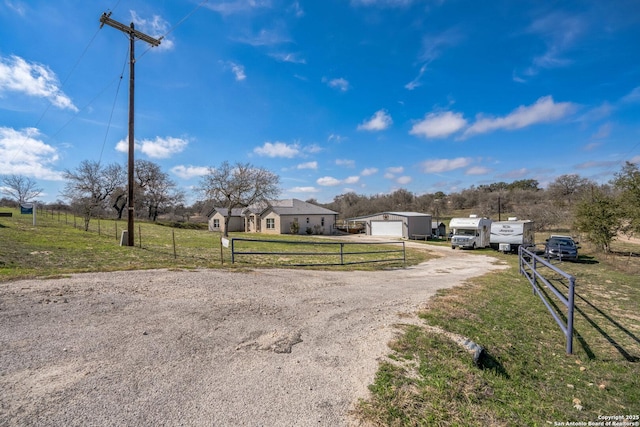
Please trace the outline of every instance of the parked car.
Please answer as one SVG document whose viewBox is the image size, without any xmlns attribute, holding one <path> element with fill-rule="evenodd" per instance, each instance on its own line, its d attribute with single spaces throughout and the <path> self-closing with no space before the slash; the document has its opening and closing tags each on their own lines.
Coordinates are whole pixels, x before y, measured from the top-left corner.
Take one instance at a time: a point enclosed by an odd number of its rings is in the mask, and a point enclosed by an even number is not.
<svg viewBox="0 0 640 427">
<path fill-rule="evenodd" d="M 553 235 L 548 239 L 546 240 L 545 249 L 545 257 L 563 260 L 578 261 L 578 253 L 579 245 L 569 236 L 563 236 Z"/>
</svg>

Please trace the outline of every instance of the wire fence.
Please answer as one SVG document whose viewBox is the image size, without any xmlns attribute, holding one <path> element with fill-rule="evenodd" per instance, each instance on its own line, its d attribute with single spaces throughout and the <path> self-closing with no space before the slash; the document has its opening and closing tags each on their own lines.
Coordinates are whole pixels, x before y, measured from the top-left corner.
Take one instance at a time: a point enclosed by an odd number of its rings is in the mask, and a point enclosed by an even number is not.
<svg viewBox="0 0 640 427">
<path fill-rule="evenodd" d="M 161 225 L 144 221 L 137 221 L 134 226 L 134 247 L 149 253 L 155 254 L 163 259 L 174 259 L 179 263 L 197 266 L 212 266 L 237 263 L 258 266 L 341 266 L 361 264 L 386 263 L 406 265 L 407 259 L 404 241 L 359 243 L 334 241 L 319 241 L 308 236 L 292 241 L 296 236 L 288 235 L 276 236 L 272 239 L 266 239 L 242 237 L 246 233 L 232 233 L 231 238 L 232 244 L 226 248 L 221 233 L 208 231 L 206 224 L 196 224 L 182 223 L 180 228 Z M 68 212 L 37 208 L 36 227 L 63 226 L 75 229 L 79 233 L 89 233 L 100 239 L 112 241 L 114 245 L 126 245 L 127 239 L 122 236 L 128 227 L 127 220 L 119 219 L 91 218 L 87 224 L 83 217 Z M 31 222 L 31 215 L 13 215 L 24 224 Z"/>
</svg>

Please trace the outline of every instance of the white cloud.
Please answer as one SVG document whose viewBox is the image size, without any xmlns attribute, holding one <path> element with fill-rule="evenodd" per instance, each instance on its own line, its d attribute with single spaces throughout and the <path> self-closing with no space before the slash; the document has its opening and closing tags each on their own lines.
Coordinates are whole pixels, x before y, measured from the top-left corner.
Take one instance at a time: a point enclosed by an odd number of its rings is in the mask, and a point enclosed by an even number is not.
<svg viewBox="0 0 640 427">
<path fill-rule="evenodd" d="M 410 184 L 408 183 L 412 182 L 412 178 L 409 176 L 400 176 L 402 177 L 398 177 L 396 180 L 397 183 L 403 185 Z"/>
<path fill-rule="evenodd" d="M 466 126 L 467 122 L 463 117 L 461 113 L 456 113 L 449 111 L 438 113 L 430 113 L 426 115 L 424 119 L 414 124 L 409 133 L 413 135 L 421 136 L 427 138 L 443 138 L 457 132 Z"/>
<path fill-rule="evenodd" d="M 244 66 L 236 63 L 232 61 L 220 61 L 221 64 L 223 64 L 225 70 L 231 70 L 235 77 L 236 82 L 237 81 L 242 81 L 246 79 L 246 76 Z"/>
<path fill-rule="evenodd" d="M 303 163 L 297 165 L 296 168 L 297 169 L 309 169 L 316 170 L 318 169 L 318 165 L 317 161 L 313 161 L 309 162 Z"/>
<path fill-rule="evenodd" d="M 234 41 L 256 47 L 271 47 L 291 42 L 290 38 L 286 35 L 283 29 L 261 29 L 258 33 L 238 38 Z"/>
<path fill-rule="evenodd" d="M 309 186 L 305 186 L 307 187 L 294 187 L 288 190 L 289 192 L 294 193 L 315 193 L 319 192 L 319 189 Z"/>
<path fill-rule="evenodd" d="M 633 103 L 640 102 L 640 86 L 637 86 L 620 100 L 623 102 L 628 103 Z"/>
<path fill-rule="evenodd" d="M 531 66 L 525 71 L 525 75 L 532 76 L 538 74 L 541 69 L 546 69 L 562 67 L 569 65 L 572 61 L 564 57 L 565 53 L 574 45 L 576 41 L 584 32 L 586 25 L 581 17 L 574 15 L 567 15 L 559 12 L 555 12 L 534 21 L 528 29 L 529 33 L 539 36 L 546 42 L 546 50 L 541 54 L 533 58 Z"/>
<path fill-rule="evenodd" d="M 576 108 L 574 104 L 567 102 L 555 103 L 551 96 L 545 96 L 538 99 L 535 104 L 528 106 L 520 106 L 508 115 L 503 117 L 491 118 L 478 117 L 474 123 L 464 133 L 464 137 L 494 131 L 500 129 L 506 129 L 510 130 L 523 128 L 535 124 L 556 121 L 561 119 L 574 112 Z"/>
<path fill-rule="evenodd" d="M 421 66 L 421 67 L 418 74 L 411 82 L 407 83 L 404 87 L 408 90 L 413 90 L 417 88 L 418 87 L 422 86 L 422 78 L 425 73 L 427 69 L 427 65 L 425 64 Z"/>
<path fill-rule="evenodd" d="M 232 0 L 230 1 L 222 1 L 213 3 L 209 2 L 204 4 L 204 6 L 223 15 L 229 15 L 237 13 L 245 13 L 260 8 L 267 8 L 271 6 L 271 0 Z"/>
<path fill-rule="evenodd" d="M 359 182 L 360 178 L 359 176 L 350 176 L 343 180 L 343 183 L 346 184 L 354 184 Z"/>
<path fill-rule="evenodd" d="M 414 0 L 351 0 L 351 6 L 363 6 L 386 7 L 404 7 L 408 6 L 412 4 Z"/>
<path fill-rule="evenodd" d="M 422 79 L 427 70 L 429 65 L 439 57 L 440 57 L 445 49 L 458 44 L 462 38 L 462 35 L 457 28 L 453 28 L 444 31 L 439 34 L 424 36 L 422 42 L 422 50 L 419 56 L 419 60 L 422 64 L 418 74 L 413 80 L 404 86 L 408 90 L 413 90 L 422 85 Z"/>
<path fill-rule="evenodd" d="M 453 159 L 437 159 L 424 161 L 422 164 L 422 168 L 424 173 L 440 173 L 466 167 L 473 161 L 470 158 L 461 157 Z"/>
<path fill-rule="evenodd" d="M 306 60 L 304 58 L 300 58 L 297 53 L 284 53 L 280 52 L 282 53 L 270 53 L 269 56 L 270 56 L 278 61 L 296 64 L 306 64 Z"/>
<path fill-rule="evenodd" d="M 340 91 L 345 92 L 350 88 L 350 84 L 349 83 L 346 79 L 342 78 L 338 78 L 330 79 L 323 77 L 322 82 L 327 84 L 329 87 L 340 90 Z"/>
<path fill-rule="evenodd" d="M 581 169 L 602 168 L 608 168 L 619 165 L 619 161 L 611 160 L 607 161 L 604 160 L 600 161 L 591 161 L 578 164 L 574 166 L 577 169 Z"/>
<path fill-rule="evenodd" d="M 304 151 L 308 153 L 315 154 L 320 152 L 323 151 L 322 147 L 316 144 L 312 144 L 305 147 L 304 146 Z"/>
<path fill-rule="evenodd" d="M 354 160 L 346 159 L 337 159 L 335 162 L 336 165 L 351 168 L 355 167 L 355 162 Z"/>
<path fill-rule="evenodd" d="M 604 139 L 609 137 L 611 133 L 612 129 L 612 124 L 609 122 L 600 126 L 597 132 L 590 137 L 593 139 Z"/>
<path fill-rule="evenodd" d="M 62 109 L 68 109 L 76 112 L 79 111 L 68 96 L 62 92 L 57 77 L 54 72 L 45 65 L 34 63 L 30 63 L 17 56 L 13 55 L 9 57 L 4 57 L 0 56 L 0 94 L 3 92 L 16 92 L 25 94 L 32 97 L 45 98 L 55 106 Z"/>
<path fill-rule="evenodd" d="M 593 142 L 584 146 L 583 149 L 585 151 L 592 151 L 602 145 L 602 143 L 600 142 Z"/>
<path fill-rule="evenodd" d="M 334 134 L 330 134 L 328 138 L 328 141 L 334 141 L 338 143 L 340 143 L 347 140 L 348 138 L 340 135 Z"/>
<path fill-rule="evenodd" d="M 294 1 L 293 4 L 287 9 L 290 11 L 298 18 L 300 18 L 305 15 L 305 13 L 303 9 L 300 5 L 298 1 Z"/>
<path fill-rule="evenodd" d="M 52 169 L 53 165 L 60 159 L 56 148 L 44 143 L 40 138 L 40 132 L 34 128 L 27 128 L 19 130 L 6 127 L 0 127 L 0 170 L 2 174 L 12 174 L 21 175 L 48 180 L 63 180 L 61 173 Z"/>
<path fill-rule="evenodd" d="M 317 179 L 316 183 L 319 185 L 324 186 L 334 186 L 338 185 L 342 182 L 334 177 L 326 176 L 318 179 Z"/>
<path fill-rule="evenodd" d="M 21 16 L 25 16 L 26 14 L 26 7 L 24 3 L 20 1 L 13 2 L 9 0 L 5 0 L 4 2 L 6 6 L 10 9 L 11 9 L 19 15 Z"/>
<path fill-rule="evenodd" d="M 171 168 L 171 172 L 183 179 L 190 179 L 196 177 L 200 177 L 209 174 L 209 168 L 201 166 L 189 166 L 179 165 Z"/>
<path fill-rule="evenodd" d="M 170 31 L 171 27 L 169 23 L 158 15 L 153 15 L 152 19 L 145 19 L 138 16 L 136 12 L 132 10 L 131 12 L 131 18 L 135 25 L 136 29 L 152 37 L 161 41 L 160 45 L 154 48 L 158 50 L 170 50 L 174 48 L 174 44 L 173 40 L 163 37 Z"/>
<path fill-rule="evenodd" d="M 364 176 L 370 176 L 376 174 L 379 170 L 376 168 L 366 168 L 361 171 L 361 175 Z"/>
<path fill-rule="evenodd" d="M 379 131 L 387 129 L 393 122 L 391 116 L 384 110 L 379 110 L 368 120 L 365 121 L 357 126 L 357 130 L 375 131 Z"/>
<path fill-rule="evenodd" d="M 400 174 L 404 172 L 404 167 L 400 166 L 398 167 L 390 167 L 386 168 L 386 170 L 388 173 L 395 174 Z"/>
<path fill-rule="evenodd" d="M 300 154 L 300 150 L 298 144 L 288 145 L 286 143 L 280 142 L 271 143 L 266 141 L 262 147 L 256 147 L 253 152 L 259 155 L 274 158 L 276 157 L 291 158 L 295 157 Z"/>
<path fill-rule="evenodd" d="M 181 138 L 167 137 L 163 138 L 157 137 L 153 140 L 146 139 L 140 140 L 136 140 L 133 147 L 151 158 L 161 159 L 168 158 L 180 152 L 184 151 L 189 142 L 188 140 Z M 117 142 L 115 149 L 120 152 L 127 153 L 128 151 L 128 139 L 124 139 Z"/>
<path fill-rule="evenodd" d="M 477 166 L 473 166 L 475 167 L 471 167 L 465 171 L 465 175 L 485 175 L 491 172 L 491 169 L 485 167 Z"/>
<path fill-rule="evenodd" d="M 396 175 L 392 174 L 394 173 L 387 172 L 382 176 L 386 179 L 395 179 Z"/>
</svg>

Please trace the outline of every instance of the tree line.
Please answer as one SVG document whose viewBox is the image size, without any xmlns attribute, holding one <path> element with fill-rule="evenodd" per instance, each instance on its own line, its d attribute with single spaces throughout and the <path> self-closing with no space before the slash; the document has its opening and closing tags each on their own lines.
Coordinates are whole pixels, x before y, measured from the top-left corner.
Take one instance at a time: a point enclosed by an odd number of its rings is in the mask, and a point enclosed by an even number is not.
<svg viewBox="0 0 640 427">
<path fill-rule="evenodd" d="M 537 180 L 529 179 L 480 185 L 447 194 L 441 191 L 417 195 L 403 188 L 388 194 L 363 195 L 353 192 L 337 195 L 330 203 L 320 203 L 313 198 L 307 201 L 335 211 L 344 219 L 384 212 L 412 211 L 432 214 L 434 221 L 453 216 L 456 211 L 471 210 L 476 214 L 497 219 L 505 219 L 510 216 L 533 220 L 538 231 L 565 228 L 584 233 L 600 250 L 609 251 L 612 240 L 621 233 L 631 236 L 640 234 L 640 171 L 637 164 L 626 162 L 608 183 L 600 184 L 576 174 L 560 175 L 543 190 Z M 137 160 L 134 165 L 135 185 L 134 192 L 135 212 L 137 217 L 155 221 L 162 215 L 168 215 L 179 221 L 188 221 L 192 215 L 207 215 L 213 206 L 226 208 L 229 216 L 233 209 L 276 198 L 279 193 L 279 176 L 269 171 L 244 163 L 230 164 L 226 162 L 215 168 L 211 167 L 194 190 L 200 199 L 191 206 L 185 206 L 185 195 L 157 164 L 144 160 Z M 128 204 L 126 168 L 118 164 L 103 165 L 90 161 L 83 161 L 76 169 L 63 172 L 66 183 L 61 195 L 64 200 L 48 205 L 52 208 L 73 211 L 84 218 L 86 230 L 93 217 L 112 217 L 121 219 Z M 0 204 L 23 203 L 37 199 L 42 191 L 32 179 L 17 175 L 2 176 L 0 191 L 8 197 L 0 200 Z"/>
</svg>

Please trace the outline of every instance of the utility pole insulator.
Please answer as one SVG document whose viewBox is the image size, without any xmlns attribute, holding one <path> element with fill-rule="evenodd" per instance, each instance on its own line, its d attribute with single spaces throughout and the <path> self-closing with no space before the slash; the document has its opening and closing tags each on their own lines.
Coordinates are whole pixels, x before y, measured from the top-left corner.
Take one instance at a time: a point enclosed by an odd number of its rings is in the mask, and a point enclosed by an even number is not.
<svg viewBox="0 0 640 427">
<path fill-rule="evenodd" d="M 155 47 L 160 45 L 160 40 L 154 38 L 139 31 L 135 30 L 133 21 L 129 27 L 121 23 L 110 18 L 111 12 L 107 13 L 103 13 L 100 18 L 100 29 L 106 24 L 123 32 L 129 35 L 130 43 L 130 79 L 129 102 L 129 128 L 128 167 L 128 213 L 127 246 L 134 246 L 134 153 L 134 114 L 135 62 L 134 45 L 135 39 L 139 39 L 148 43 Z"/>
</svg>

